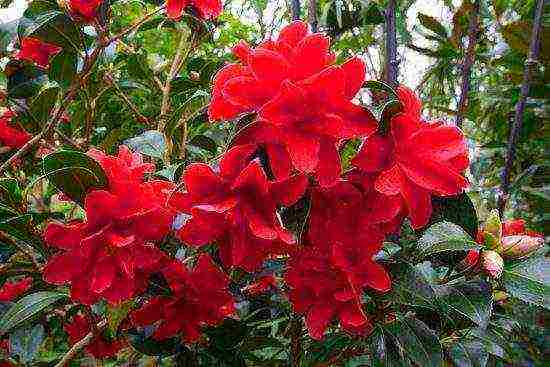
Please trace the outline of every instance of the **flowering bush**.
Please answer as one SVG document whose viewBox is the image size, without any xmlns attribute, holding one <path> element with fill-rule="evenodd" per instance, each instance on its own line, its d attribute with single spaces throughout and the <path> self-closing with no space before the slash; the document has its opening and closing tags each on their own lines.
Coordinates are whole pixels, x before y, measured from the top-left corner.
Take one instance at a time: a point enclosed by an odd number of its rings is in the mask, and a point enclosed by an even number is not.
<svg viewBox="0 0 550 367">
<path fill-rule="evenodd" d="M 524 221 L 502 222 L 495 214 L 479 226 L 475 207 L 468 195 L 469 146 L 463 130 L 448 121 L 424 119 L 421 99 L 405 85 L 392 86 L 369 77 L 361 57 L 344 57 L 331 49 L 329 36 L 309 31 L 307 23 L 295 20 L 282 28 L 276 38 L 263 40 L 256 48 L 241 40 L 232 43 L 232 55 L 216 56 L 211 38 L 216 26 L 222 27 L 220 0 L 170 0 L 126 25 L 115 17 L 126 9 L 119 3 L 72 0 L 66 3 L 30 4 L 20 25 L 24 36 L 8 56 L 5 111 L 0 118 L 0 143 L 3 147 L 0 186 L 0 239 L 12 249 L 2 265 L 0 336 L 9 339 L 3 363 L 87 364 L 89 359 L 109 359 L 118 365 L 164 357 L 173 365 L 188 366 L 301 365 L 479 365 L 473 351 L 487 358 L 493 349 L 485 343 L 491 333 L 505 333 L 504 314 L 493 304 L 509 298 L 548 309 L 548 285 L 538 274 L 547 267 L 541 234 L 526 231 Z M 162 27 L 171 28 L 178 45 L 167 58 L 152 68 L 150 57 L 138 48 L 164 32 Z"/>
</svg>

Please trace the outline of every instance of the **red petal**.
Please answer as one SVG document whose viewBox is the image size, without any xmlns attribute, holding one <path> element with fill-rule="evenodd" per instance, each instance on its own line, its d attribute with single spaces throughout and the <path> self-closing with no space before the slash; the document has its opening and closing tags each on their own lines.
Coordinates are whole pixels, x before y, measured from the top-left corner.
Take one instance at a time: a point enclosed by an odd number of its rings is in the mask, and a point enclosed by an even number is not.
<svg viewBox="0 0 550 367">
<path fill-rule="evenodd" d="M 316 172 L 317 179 L 322 187 L 328 187 L 335 183 L 341 173 L 340 157 L 336 147 L 335 142 L 327 139 L 322 139 L 320 143 L 320 147 L 318 155 L 319 160 Z"/>
<path fill-rule="evenodd" d="M 167 0 L 166 4 L 167 14 L 170 18 L 176 20 L 180 18 L 185 8 L 188 4 L 188 0 Z"/>
<path fill-rule="evenodd" d="M 317 136 L 306 135 L 306 134 L 297 130 L 287 130 L 285 132 L 287 140 L 286 148 L 291 158 L 294 167 L 299 171 L 305 173 L 313 173 L 319 162 L 320 143 Z"/>
<path fill-rule="evenodd" d="M 359 152 L 356 157 L 352 159 L 352 164 L 357 167 L 367 172 L 378 172 L 387 168 L 391 161 L 391 156 L 393 152 L 393 144 L 390 138 L 381 136 L 377 134 L 367 138 L 363 143 Z"/>
<path fill-rule="evenodd" d="M 367 286 L 378 291 L 383 292 L 388 292 L 391 288 L 391 280 L 388 274 L 383 266 L 372 261 L 369 261 L 361 266 L 362 273 L 357 276 L 362 280 L 362 286 Z"/>
<path fill-rule="evenodd" d="M 281 30 L 278 37 L 277 42 L 280 43 L 286 43 L 289 47 L 294 47 L 307 35 L 308 31 L 307 24 L 301 21 L 294 21 L 288 25 Z"/>
<path fill-rule="evenodd" d="M 454 171 L 448 167 L 432 160 L 426 157 L 422 160 L 407 156 L 404 160 L 404 155 L 400 155 L 400 161 L 398 164 L 402 172 L 413 182 L 417 185 L 441 195 L 454 195 L 462 192 L 468 185 L 468 181 L 459 173 Z"/>
<path fill-rule="evenodd" d="M 193 209 L 192 214 L 192 218 L 189 219 L 178 233 L 178 237 L 183 241 L 192 245 L 201 246 L 209 243 L 215 240 L 222 235 L 226 228 L 226 223 L 224 215 L 213 212 L 208 212 L 197 209 Z"/>
<path fill-rule="evenodd" d="M 254 153 L 257 149 L 257 146 L 253 144 L 245 144 L 236 146 L 228 150 L 223 156 L 219 163 L 220 172 L 220 176 L 229 181 L 235 180 L 242 170 L 249 164 L 252 157 Z"/>
<path fill-rule="evenodd" d="M 246 111 L 253 111 L 259 108 L 272 97 L 273 92 L 272 88 L 266 88 L 265 84 L 261 84 L 253 77 L 242 76 L 240 77 L 236 77 L 226 82 L 222 90 L 222 94 L 230 103 L 241 107 L 243 112 Z"/>
<path fill-rule="evenodd" d="M 52 223 L 48 224 L 44 234 L 45 242 L 60 249 L 69 250 L 79 246 L 81 239 L 82 241 L 84 223 L 81 222 L 73 224 L 68 225 L 64 225 L 57 223 Z"/>
<path fill-rule="evenodd" d="M 369 322 L 368 320 L 356 304 L 349 304 L 340 311 L 339 316 L 342 323 L 343 328 L 346 329 L 350 327 L 354 329 L 364 325 Z"/>
<path fill-rule="evenodd" d="M 275 201 L 285 206 L 290 206 L 297 202 L 303 195 L 309 183 L 307 177 L 303 175 L 295 175 L 285 180 L 277 181 L 271 183 L 270 191 Z"/>
<path fill-rule="evenodd" d="M 94 228 L 101 227 L 109 223 L 111 219 L 119 214 L 119 201 L 118 197 L 104 190 L 94 190 L 87 195 L 85 199 L 85 208 L 87 219 L 88 227 Z"/>
<path fill-rule="evenodd" d="M 268 88 L 278 88 L 281 82 L 288 77 L 289 64 L 279 53 L 260 48 L 250 54 L 248 61 L 253 73 L 260 83 L 267 83 Z"/>
<path fill-rule="evenodd" d="M 419 119 L 421 115 L 422 104 L 420 100 L 414 92 L 410 89 L 401 85 L 397 89 L 397 94 L 399 99 L 404 106 L 404 112 L 408 114 L 417 119 Z"/>
<path fill-rule="evenodd" d="M 413 152 L 420 157 L 427 157 L 435 161 L 440 162 L 449 160 L 457 156 L 467 154 L 467 145 L 463 134 L 456 126 L 442 126 L 432 127 L 432 124 L 427 124 L 411 136 L 405 147 L 403 147 L 404 153 L 409 153 Z"/>
<path fill-rule="evenodd" d="M 151 325 L 157 321 L 163 318 L 163 310 L 165 302 L 165 298 L 161 296 L 157 296 L 153 298 L 139 309 L 131 313 L 131 318 L 133 323 L 138 326 L 146 326 Z"/>
<path fill-rule="evenodd" d="M 282 83 L 280 92 L 269 102 L 264 105 L 259 114 L 261 119 L 265 119 L 271 123 L 282 127 L 293 123 L 300 119 L 303 115 L 304 107 L 308 104 L 303 89 L 290 82 L 286 81 Z"/>
<path fill-rule="evenodd" d="M 353 99 L 358 92 L 361 88 L 365 79 L 365 75 L 366 71 L 365 65 L 362 60 L 356 57 L 352 57 L 339 67 L 344 71 L 346 81 L 345 96 L 349 99 Z"/>
<path fill-rule="evenodd" d="M 283 145 L 279 144 L 265 144 L 266 153 L 268 157 L 271 170 L 276 179 L 281 180 L 288 178 L 291 172 L 292 168 L 292 163 L 289 155 L 287 151 Z"/>
<path fill-rule="evenodd" d="M 323 338 L 324 333 L 334 314 L 334 310 L 332 306 L 328 305 L 317 305 L 312 307 L 308 312 L 306 318 L 306 325 L 308 329 L 310 335 L 313 339 L 320 340 Z"/>
<path fill-rule="evenodd" d="M 294 71 L 293 80 L 300 80 L 305 79 L 322 70 L 327 64 L 327 58 L 330 42 L 329 38 L 319 34 L 313 34 L 305 37 L 296 47 L 293 61 Z"/>
<path fill-rule="evenodd" d="M 46 282 L 58 285 L 60 285 L 70 281 L 76 276 L 86 269 L 82 269 L 82 264 L 79 257 L 70 252 L 53 256 L 48 262 L 44 268 L 43 278 Z"/>
<path fill-rule="evenodd" d="M 247 42 L 243 40 L 240 40 L 238 44 L 233 47 L 232 52 L 235 57 L 242 63 L 245 65 L 249 64 L 248 63 L 248 58 L 250 54 L 251 50 L 251 49 Z"/>
<path fill-rule="evenodd" d="M 92 290 L 97 293 L 101 293 L 111 286 L 116 272 L 116 268 L 111 258 L 106 258 L 99 261 L 93 266 L 91 274 L 91 283 L 90 285 Z"/>
<path fill-rule="evenodd" d="M 395 195 L 401 192 L 402 179 L 402 175 L 397 165 L 394 165 L 389 169 L 380 173 L 378 177 L 375 182 L 375 190 L 385 195 Z"/>
<path fill-rule="evenodd" d="M 410 218 L 412 227 L 415 229 L 421 228 L 427 224 L 432 213 L 431 197 L 428 191 L 411 182 L 407 179 L 403 178 L 402 190 L 401 192 L 408 209 L 408 217 Z"/>
<path fill-rule="evenodd" d="M 188 166 L 183 177 L 186 187 L 195 205 L 223 201 L 227 199 L 229 195 L 228 189 L 223 183 L 210 166 L 200 163 L 195 163 Z"/>
<path fill-rule="evenodd" d="M 110 288 L 106 289 L 101 295 L 111 304 L 117 304 L 122 301 L 126 300 L 132 297 L 136 290 L 136 280 L 119 273 L 114 279 Z"/>
</svg>

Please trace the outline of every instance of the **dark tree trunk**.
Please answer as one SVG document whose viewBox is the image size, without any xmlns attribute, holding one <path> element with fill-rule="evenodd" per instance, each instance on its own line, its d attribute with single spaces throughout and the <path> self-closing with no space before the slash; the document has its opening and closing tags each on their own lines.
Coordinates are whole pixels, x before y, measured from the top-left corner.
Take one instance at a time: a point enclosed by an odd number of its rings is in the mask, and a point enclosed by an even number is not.
<svg viewBox="0 0 550 367">
<path fill-rule="evenodd" d="M 318 27 L 317 12 L 317 1 L 315 0 L 308 0 L 308 19 L 312 32 L 317 32 Z"/>
<path fill-rule="evenodd" d="M 386 31 L 386 81 L 393 87 L 397 86 L 398 65 L 397 56 L 397 48 L 396 25 L 396 0 L 389 0 L 385 13 Z"/>
<path fill-rule="evenodd" d="M 300 18 L 300 8 L 301 8 L 300 4 L 300 0 L 290 0 L 290 8 L 292 20 L 299 20 Z"/>
<path fill-rule="evenodd" d="M 464 116 L 467 110 L 470 87 L 471 72 L 475 59 L 475 52 L 478 39 L 479 25 L 480 0 L 475 0 L 471 16 L 469 21 L 468 34 L 468 43 L 465 60 L 462 65 L 462 79 L 460 99 L 458 105 L 456 121 L 455 122 L 458 127 L 462 127 Z"/>
<path fill-rule="evenodd" d="M 523 122 L 523 116 L 527 99 L 529 92 L 531 76 L 532 71 L 536 65 L 540 49 L 540 38 L 542 18 L 543 6 L 544 0 L 537 0 L 529 51 L 528 57 L 525 63 L 523 78 L 519 99 L 516 105 L 514 120 L 510 133 L 508 143 L 504 169 L 503 168 L 501 179 L 501 189 L 498 206 L 499 212 L 502 217 L 508 200 L 510 185 L 510 177 L 516 153 L 516 148 L 517 141 Z"/>
</svg>

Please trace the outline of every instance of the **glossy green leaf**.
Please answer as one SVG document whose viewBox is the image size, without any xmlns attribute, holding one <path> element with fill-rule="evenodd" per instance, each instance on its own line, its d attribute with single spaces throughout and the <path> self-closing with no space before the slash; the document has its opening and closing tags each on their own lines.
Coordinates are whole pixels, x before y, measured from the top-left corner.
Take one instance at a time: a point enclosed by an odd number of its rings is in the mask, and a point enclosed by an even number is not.
<svg viewBox="0 0 550 367">
<path fill-rule="evenodd" d="M 527 259 L 519 263 L 505 266 L 501 280 L 507 292 L 512 296 L 520 299 L 526 302 L 549 309 L 550 309 L 550 260 L 542 256 L 536 256 Z"/>
<path fill-rule="evenodd" d="M 76 76 L 77 70 L 78 55 L 74 52 L 69 50 L 63 50 L 53 57 L 50 62 L 49 77 L 64 86 L 70 85 Z"/>
<path fill-rule="evenodd" d="M 428 29 L 432 31 L 443 38 L 447 38 L 448 36 L 446 28 L 442 25 L 440 21 L 433 17 L 425 14 L 419 13 L 418 18 L 421 24 Z"/>
<path fill-rule="evenodd" d="M 36 131 L 40 130 L 47 122 L 50 117 L 50 113 L 54 107 L 57 101 L 60 92 L 60 88 L 56 85 L 49 82 L 39 93 L 32 101 L 30 107 L 29 112 L 32 116 L 32 121 L 38 124 L 35 128 Z"/>
<path fill-rule="evenodd" d="M 162 158 L 166 149 L 166 142 L 163 134 L 157 130 L 149 130 L 135 137 L 126 140 L 124 143 L 126 145 L 135 151 L 143 154 L 149 156 L 160 159 Z"/>
<path fill-rule="evenodd" d="M 48 155 L 43 158 L 43 173 L 57 188 L 73 200 L 83 205 L 86 193 L 92 189 L 108 188 L 108 181 L 104 172 L 99 163 L 87 155 L 81 152 L 75 151 L 62 150 Z"/>
<path fill-rule="evenodd" d="M 478 215 L 475 206 L 467 193 L 454 196 L 442 197 L 432 196 L 432 215 L 430 219 L 430 224 L 431 224 L 443 221 L 451 222 L 459 226 L 467 232 L 472 238 L 476 237 L 479 225 Z"/>
<path fill-rule="evenodd" d="M 469 340 L 463 341 L 459 340 L 448 347 L 448 353 L 453 363 L 457 367 L 485 367 L 488 360 L 488 354 L 485 350 L 483 343 L 478 340 Z"/>
<path fill-rule="evenodd" d="M 11 308 L 4 314 L 0 320 L 0 335 L 3 335 L 25 322 L 27 322 L 40 313 L 49 306 L 63 299 L 68 298 L 68 293 L 48 291 L 41 291 L 26 296 L 11 306 Z"/>
<path fill-rule="evenodd" d="M 462 228 L 455 224 L 450 222 L 440 222 L 434 224 L 427 229 L 418 241 L 418 250 L 420 258 L 425 258 L 431 255 L 437 254 L 450 251 L 477 249 L 481 246 L 475 242 Z"/>
</svg>

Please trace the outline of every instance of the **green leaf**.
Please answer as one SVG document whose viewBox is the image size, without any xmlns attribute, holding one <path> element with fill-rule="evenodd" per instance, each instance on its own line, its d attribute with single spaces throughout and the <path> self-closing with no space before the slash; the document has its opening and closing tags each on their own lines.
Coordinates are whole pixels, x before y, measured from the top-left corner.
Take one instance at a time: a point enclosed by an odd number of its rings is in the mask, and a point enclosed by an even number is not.
<svg viewBox="0 0 550 367">
<path fill-rule="evenodd" d="M 448 36 L 446 28 L 435 18 L 427 15 L 426 14 L 418 13 L 418 18 L 420 22 L 423 26 L 444 38 L 447 38 Z"/>
<path fill-rule="evenodd" d="M 550 309 L 550 260 L 542 256 L 536 256 L 527 259 L 519 263 L 505 266 L 501 280 L 507 292 L 512 296 L 520 299 L 526 302 L 549 309 Z"/>
<path fill-rule="evenodd" d="M 477 340 L 469 340 L 463 341 L 459 340 L 448 347 L 449 356 L 456 367 L 485 367 L 488 359 L 488 354 L 485 350 L 483 343 Z"/>
<path fill-rule="evenodd" d="M 160 159 L 162 158 L 166 149 L 166 144 L 164 136 L 162 133 L 156 130 L 149 130 L 135 137 L 126 140 L 124 144 L 131 148 L 133 150 L 143 154 L 149 156 Z"/>
<path fill-rule="evenodd" d="M 363 87 L 369 89 L 371 92 L 376 93 L 384 92 L 388 94 L 396 100 L 400 100 L 399 99 L 395 90 L 388 84 L 384 82 L 375 80 L 369 80 L 363 83 Z"/>
<path fill-rule="evenodd" d="M 108 187 L 108 181 L 104 172 L 99 163 L 84 153 L 76 151 L 63 150 L 46 155 L 43 159 L 43 173 L 50 181 L 57 188 L 73 200 L 82 205 L 87 192 L 91 189 L 100 189 Z"/>
<path fill-rule="evenodd" d="M 380 7 L 379 5 L 374 2 L 371 2 L 368 6 L 368 7 L 364 12 L 362 18 L 365 25 L 371 24 L 372 25 L 383 24 L 385 21 L 385 19 L 383 11 Z"/>
<path fill-rule="evenodd" d="M 408 263 L 396 263 L 391 266 L 392 282 L 392 290 L 396 302 L 407 305 L 418 306 L 434 309 L 435 292 L 433 287 L 419 270 L 415 267 Z"/>
<path fill-rule="evenodd" d="M 493 300 L 491 287 L 485 280 L 479 279 L 466 282 L 454 283 L 442 286 L 435 287 L 437 300 L 441 310 L 446 313 L 455 312 L 464 316 L 481 327 L 486 327 L 492 314 Z"/>
<path fill-rule="evenodd" d="M 50 79 L 54 80 L 66 87 L 70 85 L 74 79 L 77 73 L 77 66 L 78 56 L 75 52 L 68 50 L 63 50 L 51 59 L 49 71 L 49 75 Z"/>
<path fill-rule="evenodd" d="M 78 28 L 70 17 L 64 13 L 58 10 L 53 10 L 43 13 L 39 13 L 31 18 L 26 18 L 21 23 L 19 27 L 19 34 L 23 37 L 36 37 L 43 41 L 68 48 L 77 53 L 80 51 L 80 33 Z"/>
<path fill-rule="evenodd" d="M 107 305 L 107 312 L 108 330 L 113 337 L 117 335 L 118 328 L 120 324 L 128 315 L 130 311 L 134 305 L 134 300 L 129 300 L 127 301 L 115 306 Z"/>
<path fill-rule="evenodd" d="M 11 70 L 8 74 L 8 79 L 7 88 L 9 97 L 14 98 L 28 98 L 36 95 L 47 81 L 47 77 L 45 76 L 44 71 L 32 65 L 21 62 L 17 60 L 11 60 L 5 68 Z"/>
<path fill-rule="evenodd" d="M 40 125 L 35 127 L 35 130 L 39 130 L 49 119 L 50 113 L 58 99 L 60 88 L 54 84 L 48 83 L 33 100 L 31 103 L 29 112 L 38 123 Z"/>
<path fill-rule="evenodd" d="M 396 350 L 402 365 L 409 365 L 428 366 L 432 367 L 443 366 L 443 353 L 441 344 L 437 335 L 426 324 L 412 316 L 405 316 L 396 320 L 395 322 L 381 326 L 385 338 L 386 350 Z M 393 344 L 393 348 L 388 348 L 388 343 Z"/>
<path fill-rule="evenodd" d="M 453 223 L 447 222 L 439 222 L 429 227 L 418 241 L 419 258 L 425 258 L 428 256 L 444 252 L 452 251 L 476 249 L 480 248 L 480 245 L 475 242 L 462 228 Z"/>
<path fill-rule="evenodd" d="M 432 196 L 432 215 L 430 219 L 430 225 L 439 222 L 444 221 L 451 222 L 459 226 L 467 232 L 472 238 L 476 237 L 479 225 L 478 214 L 472 201 L 467 193 L 463 193 L 462 195 L 443 197 Z"/>
<path fill-rule="evenodd" d="M 11 308 L 4 314 L 0 320 L 0 335 L 3 335 L 21 324 L 30 320 L 49 306 L 62 299 L 68 298 L 68 294 L 63 292 L 41 291 L 26 296 L 11 306 Z"/>
</svg>

